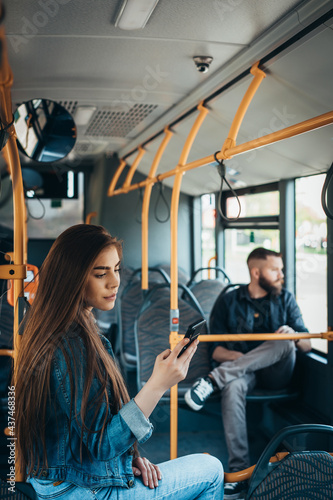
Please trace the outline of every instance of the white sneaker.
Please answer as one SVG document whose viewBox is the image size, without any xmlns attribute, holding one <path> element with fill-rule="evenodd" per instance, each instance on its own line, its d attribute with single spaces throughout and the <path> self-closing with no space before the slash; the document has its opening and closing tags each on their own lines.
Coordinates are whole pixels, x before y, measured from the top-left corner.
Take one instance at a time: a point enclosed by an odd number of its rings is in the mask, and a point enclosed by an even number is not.
<svg viewBox="0 0 333 500">
<path fill-rule="evenodd" d="M 225 483 L 224 490 L 224 497 L 222 497 L 226 500 L 229 500 L 244 499 L 247 491 L 248 489 L 248 483 L 247 481 L 243 481 L 241 482 L 229 483 Z"/>
<path fill-rule="evenodd" d="M 214 392 L 214 388 L 213 384 L 208 377 L 204 378 L 199 378 L 193 385 L 191 389 L 186 392 L 184 397 L 187 404 L 192 410 L 198 411 L 202 409 L 208 397 Z"/>
</svg>

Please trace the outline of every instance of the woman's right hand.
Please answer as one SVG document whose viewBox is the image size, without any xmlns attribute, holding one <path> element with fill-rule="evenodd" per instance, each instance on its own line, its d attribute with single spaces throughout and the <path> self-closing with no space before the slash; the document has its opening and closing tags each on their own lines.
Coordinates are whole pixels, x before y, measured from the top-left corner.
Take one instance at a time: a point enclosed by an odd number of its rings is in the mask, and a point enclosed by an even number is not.
<svg viewBox="0 0 333 500">
<path fill-rule="evenodd" d="M 179 358 L 177 357 L 181 350 L 190 340 L 183 338 L 172 351 L 168 349 L 164 351 L 156 357 L 153 372 L 150 378 L 150 380 L 153 384 L 164 392 L 174 385 L 185 379 L 189 368 L 189 365 L 200 341 L 197 339 L 185 350 Z"/>
<path fill-rule="evenodd" d="M 178 359 L 177 357 L 181 350 L 190 340 L 183 338 L 172 351 L 168 349 L 159 354 L 156 358 L 152 375 L 134 399 L 136 403 L 143 413 L 148 418 L 163 395 L 169 388 L 183 380 L 187 374 L 190 362 L 197 348 L 199 342 L 197 338 L 184 352 Z"/>
</svg>

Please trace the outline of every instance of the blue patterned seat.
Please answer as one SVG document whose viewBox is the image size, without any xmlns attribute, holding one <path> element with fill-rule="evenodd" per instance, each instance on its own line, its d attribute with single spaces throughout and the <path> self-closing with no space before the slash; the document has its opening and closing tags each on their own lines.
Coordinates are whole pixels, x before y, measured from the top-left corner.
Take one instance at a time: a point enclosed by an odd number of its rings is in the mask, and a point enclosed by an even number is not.
<svg viewBox="0 0 333 500">
<path fill-rule="evenodd" d="M 170 290 L 168 286 L 156 286 L 150 292 L 146 299 L 135 323 L 136 346 L 138 359 L 137 380 L 138 390 L 141 389 L 150 376 L 152 372 L 156 356 L 169 347 L 170 321 Z M 189 371 L 186 380 L 179 384 L 179 395 L 183 395 L 196 379 L 209 372 L 211 368 L 210 366 L 209 345 L 207 342 L 199 343 L 198 349 L 191 362 Z M 180 320 L 179 329 L 179 334 L 185 334 L 188 325 L 199 319 L 203 316 L 201 308 L 189 290 L 187 293 L 191 298 L 191 302 L 179 298 L 179 316 Z M 167 392 L 164 398 L 169 397 Z M 183 290 L 185 287 L 180 286 Z"/>
<path fill-rule="evenodd" d="M 333 498 L 333 456 L 326 451 L 308 451 L 291 451 L 281 461 L 270 462 L 270 457 L 274 455 L 278 447 L 282 443 L 288 442 L 288 438 L 292 436 L 294 444 L 296 434 L 313 433 L 326 433 L 332 444 L 333 432 L 333 427 L 325 425 L 313 424 L 303 424 L 282 429 L 269 443 L 262 454 L 255 468 L 249 483 L 249 489 L 245 499 L 249 500 L 327 500 Z M 302 446 L 308 448 L 308 443 Z"/>
<path fill-rule="evenodd" d="M 208 268 L 204 267 L 196 270 L 192 275 L 190 280 L 187 282 L 187 286 L 195 296 L 204 312 L 204 316 L 208 325 L 211 311 L 217 298 L 227 285 L 230 284 L 230 279 L 224 270 L 220 267 Z M 199 281 L 194 280 L 199 274 L 206 270 L 210 270 L 215 273 L 217 279 L 202 279 Z"/>
<path fill-rule="evenodd" d="M 119 328 L 120 350 L 120 358 L 121 364 L 125 370 L 135 370 L 137 366 L 137 361 L 135 345 L 134 330 L 134 324 L 142 303 L 147 292 L 141 289 L 141 269 L 137 269 L 132 274 L 126 286 L 121 294 L 116 306 L 117 316 L 117 320 Z M 150 288 L 159 283 L 171 282 L 166 272 L 156 267 L 157 268 L 149 268 L 149 286 Z"/>
</svg>

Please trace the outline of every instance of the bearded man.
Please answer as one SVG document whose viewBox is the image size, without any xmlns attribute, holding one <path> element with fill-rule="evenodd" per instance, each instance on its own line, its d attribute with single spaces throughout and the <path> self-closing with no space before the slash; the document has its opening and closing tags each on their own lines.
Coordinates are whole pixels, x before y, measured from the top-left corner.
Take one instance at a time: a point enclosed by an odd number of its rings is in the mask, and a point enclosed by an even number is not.
<svg viewBox="0 0 333 500">
<path fill-rule="evenodd" d="M 212 344 L 212 357 L 215 367 L 206 377 L 198 379 L 185 395 L 185 402 L 195 411 L 202 409 L 208 397 L 216 390 L 220 390 L 223 423 L 229 458 L 228 466 L 229 472 L 237 472 L 250 466 L 246 421 L 246 394 L 256 386 L 268 389 L 282 389 L 290 383 L 295 364 L 296 348 L 304 352 L 311 351 L 311 342 L 307 338 L 297 340 L 220 342 Z M 282 333 L 309 332 L 304 324 L 300 310 L 293 295 L 283 287 L 283 263 L 281 254 L 264 248 L 257 248 L 250 253 L 247 260 L 250 276 L 250 283 L 228 293 L 221 293 L 215 302 L 210 319 L 210 334 L 242 333 Z M 239 498 L 246 487 L 245 482 L 225 484 L 224 499 Z"/>
</svg>

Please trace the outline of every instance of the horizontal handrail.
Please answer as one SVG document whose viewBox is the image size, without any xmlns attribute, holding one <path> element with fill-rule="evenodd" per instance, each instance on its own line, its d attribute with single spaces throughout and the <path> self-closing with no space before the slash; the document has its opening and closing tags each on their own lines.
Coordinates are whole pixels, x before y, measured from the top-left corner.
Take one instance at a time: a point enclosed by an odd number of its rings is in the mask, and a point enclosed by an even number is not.
<svg viewBox="0 0 333 500">
<path fill-rule="evenodd" d="M 297 136 L 304 133 L 333 123 L 333 111 L 329 112 L 307 120 L 264 136 L 230 148 L 222 152 L 217 153 L 216 158 L 220 160 L 229 159 L 236 155 L 240 154 L 281 141 L 281 140 Z M 122 194 L 139 188 L 144 187 L 148 184 L 154 184 L 157 182 L 173 176 L 179 171 L 179 167 L 184 172 L 210 164 L 216 161 L 213 154 L 208 156 L 175 168 L 169 171 L 162 173 L 157 177 L 146 179 L 136 184 L 131 185 L 125 190 L 121 188 L 116 190 L 111 193 L 109 191 L 109 196 Z"/>
<path fill-rule="evenodd" d="M 332 330 L 327 332 L 315 333 L 264 333 L 260 334 L 252 333 L 244 334 L 246 333 L 228 334 L 215 334 L 199 335 L 198 339 L 202 342 L 239 341 L 247 341 L 270 340 L 295 340 L 302 339 L 319 338 L 329 340 L 333 340 L 333 334 Z"/>
<path fill-rule="evenodd" d="M 14 358 L 14 350 L 8 349 L 0 349 L 0 356 L 8 356 Z"/>
</svg>

